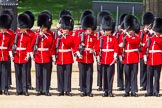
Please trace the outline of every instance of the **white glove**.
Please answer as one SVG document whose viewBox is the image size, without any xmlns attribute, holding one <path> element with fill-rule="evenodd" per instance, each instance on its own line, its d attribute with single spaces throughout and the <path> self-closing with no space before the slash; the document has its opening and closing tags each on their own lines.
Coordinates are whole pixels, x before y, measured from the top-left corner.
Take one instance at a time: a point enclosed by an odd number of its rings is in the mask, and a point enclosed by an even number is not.
<svg viewBox="0 0 162 108">
<path fill-rule="evenodd" d="M 146 65 L 147 61 L 147 57 L 148 56 L 144 55 L 144 62 Z"/>
<path fill-rule="evenodd" d="M 34 57 L 32 52 L 29 53 L 32 60 Z"/>
<path fill-rule="evenodd" d="M 82 59 L 83 57 L 78 50 L 76 53 L 79 59 Z"/>
<path fill-rule="evenodd" d="M 30 56 L 30 52 L 29 54 L 28 52 L 25 58 L 25 60 L 28 60 Z"/>
<path fill-rule="evenodd" d="M 56 62 L 56 60 L 55 55 L 52 55 L 52 61 L 55 62 Z"/>
<path fill-rule="evenodd" d="M 120 42 L 119 47 L 123 47 L 123 43 L 121 43 Z"/>
<path fill-rule="evenodd" d="M 113 57 L 116 61 L 117 59 L 117 53 L 114 53 Z"/>
<path fill-rule="evenodd" d="M 14 58 L 12 52 L 13 51 L 9 51 L 9 55 L 12 61 Z"/>
<path fill-rule="evenodd" d="M 94 51 L 91 47 L 89 51 L 91 53 L 93 53 Z"/>
<path fill-rule="evenodd" d="M 152 30 L 153 29 L 149 30 L 150 34 L 156 33 Z"/>
</svg>

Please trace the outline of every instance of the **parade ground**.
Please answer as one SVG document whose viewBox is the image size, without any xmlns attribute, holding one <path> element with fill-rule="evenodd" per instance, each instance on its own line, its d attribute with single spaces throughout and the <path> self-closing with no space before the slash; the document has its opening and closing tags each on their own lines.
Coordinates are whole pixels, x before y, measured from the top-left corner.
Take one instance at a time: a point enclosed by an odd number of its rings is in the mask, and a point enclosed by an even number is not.
<svg viewBox="0 0 162 108">
<path fill-rule="evenodd" d="M 66 96 L 57 96 L 57 92 L 58 93 L 56 89 L 57 85 L 57 76 L 55 70 L 52 74 L 52 90 L 49 91 L 52 93 L 52 96 L 37 96 L 35 95 L 36 91 L 34 90 L 29 90 L 29 92 L 30 96 L 16 96 L 15 93 L 16 93 L 15 86 L 15 74 L 16 73 L 12 72 L 12 80 L 13 84 L 12 85 L 13 89 L 8 91 L 10 91 L 10 95 L 8 96 L 4 95 L 0 95 L 0 108 L 154 108 L 161 108 L 162 106 L 162 87 L 161 90 L 160 91 L 161 97 L 146 97 L 143 95 L 147 92 L 145 91 L 139 91 L 138 93 L 139 97 L 122 97 L 124 91 L 117 91 L 116 76 L 116 72 L 115 72 L 113 92 L 115 95 L 115 97 L 102 97 L 102 91 L 97 91 L 97 86 L 96 82 L 97 78 L 97 74 L 96 70 L 94 70 L 93 85 L 93 91 L 94 97 L 80 97 L 80 92 L 78 91 L 79 85 L 78 87 L 79 81 L 79 74 L 77 68 L 77 64 L 74 64 L 74 66 L 72 76 L 72 91 L 73 95 L 72 97 Z M 34 89 L 35 87 L 35 73 L 33 70 L 32 75 L 32 82 Z M 162 80 L 161 78 L 161 83 L 160 85 L 162 86 Z M 56 68 L 55 64 L 54 66 L 54 70 Z M 139 80 L 138 83 L 139 85 Z"/>
</svg>

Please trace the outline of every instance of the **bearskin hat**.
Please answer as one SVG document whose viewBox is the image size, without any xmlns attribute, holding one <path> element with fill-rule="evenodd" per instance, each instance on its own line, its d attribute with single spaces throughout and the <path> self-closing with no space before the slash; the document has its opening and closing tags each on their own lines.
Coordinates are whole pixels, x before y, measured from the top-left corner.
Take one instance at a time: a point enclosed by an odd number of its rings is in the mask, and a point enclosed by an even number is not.
<svg viewBox="0 0 162 108">
<path fill-rule="evenodd" d="M 153 24 L 154 20 L 154 16 L 151 12 L 148 12 L 144 13 L 144 14 L 142 18 L 142 24 L 144 25 L 148 25 Z"/>
<path fill-rule="evenodd" d="M 43 10 L 40 14 L 47 14 L 50 18 L 51 19 L 50 22 L 50 26 L 47 28 L 50 29 L 52 24 L 53 24 L 52 21 L 52 16 L 51 12 L 47 10 Z"/>
<path fill-rule="evenodd" d="M 120 15 L 119 20 L 119 25 L 120 25 L 123 30 L 124 28 L 124 20 L 125 16 L 129 15 L 126 13 L 122 13 L 124 14 Z"/>
<path fill-rule="evenodd" d="M 49 15 L 52 20 L 52 13 L 51 12 L 47 10 L 43 10 L 40 14 L 43 14 L 44 13 Z"/>
<path fill-rule="evenodd" d="M 68 16 L 72 16 L 71 12 L 68 10 L 65 9 L 61 10 L 59 14 L 59 18 L 60 18 L 64 15 Z"/>
<path fill-rule="evenodd" d="M 30 28 L 32 28 L 34 24 L 34 18 L 35 20 L 33 13 L 31 11 L 27 10 L 28 11 L 24 11 L 24 13 L 28 14 L 30 18 L 31 21 L 29 29 Z"/>
<path fill-rule="evenodd" d="M 80 18 L 80 22 L 79 20 L 80 24 L 81 24 L 84 17 L 88 15 L 94 15 L 94 12 L 91 10 L 84 10 L 81 15 Z"/>
<path fill-rule="evenodd" d="M 18 26 L 21 28 L 28 28 L 32 25 L 30 25 L 31 21 L 30 16 L 28 14 L 24 13 L 23 13 L 19 15 L 18 18 Z"/>
<path fill-rule="evenodd" d="M 96 30 L 97 26 L 97 22 L 95 17 L 94 16 L 90 14 L 90 15 L 85 16 L 83 19 L 82 24 L 81 24 L 83 29 L 86 29 L 90 27 L 91 28 L 93 29 L 91 30 Z"/>
<path fill-rule="evenodd" d="M 114 33 L 115 27 L 115 23 L 112 17 L 108 15 L 104 17 L 103 18 L 101 24 L 103 26 L 101 26 L 103 30 L 112 30 Z"/>
<path fill-rule="evenodd" d="M 103 17 L 108 16 L 106 15 L 110 15 L 111 17 L 111 13 L 107 11 L 101 11 L 103 12 L 99 12 L 97 16 L 97 25 L 100 25 L 102 21 Z"/>
<path fill-rule="evenodd" d="M 154 31 L 162 34 L 162 18 L 156 18 L 154 22 L 153 29 Z"/>
<path fill-rule="evenodd" d="M 73 30 L 74 26 L 74 21 L 72 17 L 67 15 L 63 15 L 60 19 L 60 24 L 62 29 L 66 29 Z"/>
<path fill-rule="evenodd" d="M 3 14 L 1 15 L 0 16 L 0 28 L 8 28 L 10 26 L 12 18 L 7 14 Z"/>
<path fill-rule="evenodd" d="M 49 29 L 51 26 L 51 20 L 52 20 L 50 16 L 48 14 L 44 13 L 41 13 L 38 15 L 37 24 L 39 27 L 43 27 L 41 26 L 45 27 Z"/>
<path fill-rule="evenodd" d="M 124 19 L 124 29 L 136 31 L 134 32 L 138 33 L 140 29 L 140 25 L 136 17 L 132 15 L 127 15 Z"/>
<path fill-rule="evenodd" d="M 13 12 L 12 11 L 8 9 L 5 9 L 1 11 L 1 14 L 6 14 L 10 16 L 11 17 L 10 24 L 8 24 L 8 27 L 5 27 L 9 29 L 10 27 L 11 29 L 11 25 L 14 17 L 13 16 Z"/>
</svg>

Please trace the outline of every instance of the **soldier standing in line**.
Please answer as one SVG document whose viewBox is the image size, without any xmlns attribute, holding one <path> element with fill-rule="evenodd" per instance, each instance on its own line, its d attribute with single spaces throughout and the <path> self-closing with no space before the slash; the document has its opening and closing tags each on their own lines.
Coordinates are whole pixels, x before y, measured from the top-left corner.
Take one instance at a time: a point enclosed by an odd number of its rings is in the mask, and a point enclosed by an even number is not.
<svg viewBox="0 0 162 108">
<path fill-rule="evenodd" d="M 27 83 L 28 89 L 33 90 L 34 88 L 33 89 L 32 84 L 31 81 L 32 83 L 31 78 L 31 69 L 32 61 L 31 63 L 31 58 L 29 55 L 29 59 L 27 65 Z M 30 11 L 24 11 L 25 14 L 29 15 L 29 16 L 31 20 L 31 22 L 29 28 L 28 27 L 27 31 L 31 39 L 31 41 L 32 41 L 35 35 L 35 33 L 30 29 L 33 27 L 34 23 L 34 16 L 32 12 Z"/>
<path fill-rule="evenodd" d="M 147 93 L 145 94 L 146 98 L 148 96 L 153 96 L 160 97 L 159 91 L 160 89 L 160 78 L 161 72 L 162 56 L 162 18 L 156 18 L 154 22 L 153 27 L 154 35 L 153 35 L 147 39 L 147 41 L 144 47 L 145 51 L 144 56 L 144 61 L 146 65 L 147 63 L 147 87 L 146 85 Z M 152 35 L 152 30 L 151 33 Z"/>
<path fill-rule="evenodd" d="M 94 15 L 94 12 L 91 10 L 87 10 L 89 9 L 85 10 L 84 10 L 81 15 L 80 18 L 80 19 L 79 23 L 82 24 L 83 18 L 88 15 Z M 83 27 L 79 27 L 79 29 L 75 31 L 76 36 L 75 34 L 74 39 L 75 37 L 74 41 L 75 40 L 80 37 L 82 35 L 79 34 L 83 34 L 81 33 L 85 31 L 81 28 Z M 79 74 L 79 87 L 81 82 L 83 82 L 80 80 L 82 80 L 81 76 L 82 72 L 81 74 L 82 71 L 80 71 Z M 80 92 L 80 87 L 79 90 Z M 79 36 L 79 37 L 78 37 L 78 36 Z"/>
<path fill-rule="evenodd" d="M 125 77 L 125 94 L 123 96 L 125 97 L 130 96 L 130 90 L 131 92 L 131 96 L 135 97 L 139 96 L 137 94 L 138 91 L 137 80 L 138 67 L 139 57 L 138 47 L 140 43 L 140 39 L 138 34 L 140 29 L 140 26 L 138 22 L 136 17 L 132 15 L 127 15 L 124 19 L 124 27 L 126 30 L 124 34 L 125 35 L 124 37 L 122 47 L 123 45 L 123 50 L 122 54 L 124 67 Z"/>
<path fill-rule="evenodd" d="M 122 58 L 121 60 L 122 56 L 121 58 L 122 52 L 122 47 L 119 46 L 119 54 L 117 62 L 117 87 L 119 87 L 118 90 L 120 91 L 124 90 L 124 81 L 125 83 L 124 78 L 124 73 L 123 69 L 124 65 L 122 62 Z M 124 34 L 123 36 L 124 24 L 124 20 L 125 16 L 129 15 L 125 13 L 124 13 L 120 16 L 119 21 L 118 31 L 116 32 L 116 36 L 118 40 L 119 45 L 123 40 L 123 38 Z"/>
<path fill-rule="evenodd" d="M 40 28 L 40 29 L 36 31 L 36 35 L 34 39 L 32 40 L 31 47 L 32 48 L 34 49 L 34 53 L 33 55 L 31 54 L 34 58 L 36 71 L 36 89 L 37 93 L 36 94 L 37 96 L 42 95 L 51 96 L 50 92 L 49 91 L 49 86 L 50 69 L 50 65 L 52 54 L 51 52 L 54 52 L 54 48 L 52 48 L 53 44 L 55 44 L 54 41 L 53 36 L 49 30 L 49 29 L 51 25 L 51 18 L 48 14 L 44 13 L 40 13 L 38 16 L 37 24 Z"/>
<path fill-rule="evenodd" d="M 72 96 L 71 91 L 71 81 L 72 67 L 73 59 L 72 50 L 74 42 L 74 37 L 71 35 L 73 35 L 74 21 L 72 17 L 68 15 L 64 15 L 60 17 L 60 22 L 59 20 L 60 27 L 59 32 L 61 33 L 57 36 L 56 41 L 56 53 L 55 53 L 57 68 L 57 82 L 58 88 L 57 88 L 59 92 L 58 96 L 60 96 L 64 95 L 64 94 L 68 96 Z"/>
<path fill-rule="evenodd" d="M 103 88 L 104 92 L 103 97 L 107 97 L 108 96 L 112 97 L 114 96 L 112 92 L 114 76 L 115 72 L 115 63 L 117 59 L 118 47 L 118 43 L 117 38 L 113 36 L 113 35 L 115 28 L 115 23 L 112 17 L 108 15 L 103 18 L 101 23 L 102 25 L 103 34 L 100 37 L 97 43 L 100 43 L 96 46 L 98 46 L 98 50 L 100 53 L 99 62 L 101 66 L 101 71 L 103 75 Z"/>
<path fill-rule="evenodd" d="M 15 35 L 15 34 L 13 30 L 11 30 L 11 25 L 13 21 L 13 15 L 12 11 L 8 9 L 3 9 L 5 10 L 2 10 L 1 14 L 6 14 L 10 16 L 11 18 L 10 24 L 7 26 L 7 32 L 13 37 L 11 37 L 14 41 Z M 8 71 L 8 88 L 11 89 L 12 89 L 11 84 L 12 86 L 12 79 L 11 75 L 12 77 L 11 72 L 11 60 L 9 56 L 8 67 L 7 65 L 8 69 L 7 67 Z"/>
<path fill-rule="evenodd" d="M 144 62 L 143 56 L 144 52 L 142 51 L 144 51 L 143 46 L 144 46 L 146 41 L 150 35 L 151 35 L 149 31 L 151 30 L 153 25 L 154 20 L 154 16 L 151 12 L 148 12 L 144 13 L 143 17 L 142 17 L 144 29 L 140 30 L 140 47 L 139 45 L 140 53 L 140 84 L 141 88 L 140 89 L 141 91 L 146 90 L 147 80 L 147 66 Z"/>
<path fill-rule="evenodd" d="M 10 58 L 9 59 L 9 55 L 12 56 L 11 53 L 12 55 L 12 51 L 11 49 L 13 41 L 14 40 L 10 37 L 14 37 L 8 32 L 8 27 L 10 26 L 12 19 L 10 15 L 6 14 L 1 14 L 0 17 L 0 95 L 2 95 L 3 93 L 2 89 L 3 91 L 4 89 L 4 93 L 5 95 L 9 95 L 8 88 L 9 90 L 8 85 L 8 78 L 9 74 L 8 69 L 8 62 Z"/>
<path fill-rule="evenodd" d="M 53 60 L 51 56 L 50 66 L 49 77 L 48 81 L 49 79 L 48 84 L 49 82 L 49 89 L 53 89 L 51 87 L 51 82 L 52 72 L 53 64 Z M 54 35 L 52 31 L 51 32 L 52 20 L 50 21 L 50 25 L 47 31 L 54 37 Z M 50 19 L 52 19 L 52 16 L 51 12 L 47 10 L 45 10 L 40 13 L 43 13 L 48 14 L 50 18 Z M 55 44 L 55 37 L 53 41 L 54 41 Z M 50 52 L 51 54 L 52 56 L 52 51 Z"/>
<path fill-rule="evenodd" d="M 93 97 L 92 91 L 93 75 L 93 64 L 94 60 L 93 59 L 94 47 L 97 40 L 96 36 L 95 36 L 94 32 L 96 28 L 96 18 L 92 15 L 88 15 L 84 17 L 82 21 L 82 30 L 81 34 L 78 34 L 76 31 L 75 35 L 76 41 L 74 49 L 75 49 L 74 53 L 77 58 L 78 65 L 80 74 L 80 80 L 81 78 L 80 85 L 80 91 L 82 92 L 81 94 L 82 98 L 84 96 L 88 96 Z M 79 35 L 81 36 L 78 36 Z"/>
<path fill-rule="evenodd" d="M 28 17 L 30 16 L 24 13 L 23 13 L 18 16 L 18 25 L 19 29 L 16 30 L 16 34 L 13 46 L 12 45 L 13 55 L 13 61 L 15 66 L 16 86 L 16 95 L 19 95 L 24 94 L 25 96 L 29 96 L 27 82 L 27 65 L 30 53 L 30 44 L 31 40 L 30 36 L 27 31 L 30 25 L 31 21 L 30 17 Z"/>
<path fill-rule="evenodd" d="M 102 22 L 101 24 L 103 17 L 108 15 L 111 16 L 111 15 L 112 14 L 107 11 L 101 11 L 103 12 L 99 12 L 97 16 L 97 25 L 99 26 L 99 30 L 96 34 L 97 38 L 98 41 L 100 39 L 100 35 L 101 37 L 104 33 L 104 31 L 102 29 Z M 100 64 L 97 64 L 97 85 L 98 87 L 97 91 L 101 91 L 102 90 L 103 78 Z"/>
</svg>

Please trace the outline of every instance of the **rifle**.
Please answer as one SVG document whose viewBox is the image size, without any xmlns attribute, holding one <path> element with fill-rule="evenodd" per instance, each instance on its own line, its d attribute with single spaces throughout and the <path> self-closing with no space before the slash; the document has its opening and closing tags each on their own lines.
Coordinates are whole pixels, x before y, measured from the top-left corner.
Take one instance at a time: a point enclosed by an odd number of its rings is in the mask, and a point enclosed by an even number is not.
<svg viewBox="0 0 162 108">
<path fill-rule="evenodd" d="M 37 53 L 38 48 L 38 44 L 40 39 L 39 34 L 36 39 L 36 41 L 34 47 L 34 58 Z"/>
<path fill-rule="evenodd" d="M 146 56 L 148 59 L 149 49 L 151 44 L 151 40 L 149 36 L 148 39 L 146 52 Z"/>
<path fill-rule="evenodd" d="M 18 34 L 16 32 L 16 37 L 15 38 L 13 46 L 12 44 L 13 56 L 16 54 L 17 45 L 16 45 L 18 41 Z"/>
<path fill-rule="evenodd" d="M 125 49 L 126 45 L 126 34 L 124 34 L 123 42 L 123 46 L 122 55 L 122 60 L 124 60 Z"/>
<path fill-rule="evenodd" d="M 140 43 L 138 48 L 140 52 L 141 50 L 142 52 L 141 46 L 142 48 L 143 36 L 144 38 L 144 33 L 143 31 L 140 35 Z"/>
<path fill-rule="evenodd" d="M 81 55 L 83 55 L 84 47 L 84 40 L 85 36 L 84 35 L 84 31 L 81 36 L 81 41 L 79 45 L 79 51 Z"/>
<path fill-rule="evenodd" d="M 103 44 L 103 40 L 104 39 L 100 38 L 100 52 L 99 57 L 100 55 L 99 59 L 100 57 L 99 61 L 100 63 L 102 52 Z"/>
<path fill-rule="evenodd" d="M 62 35 L 59 37 L 58 38 L 56 45 L 56 52 L 55 57 L 57 61 L 58 57 L 59 47 Z"/>
</svg>

